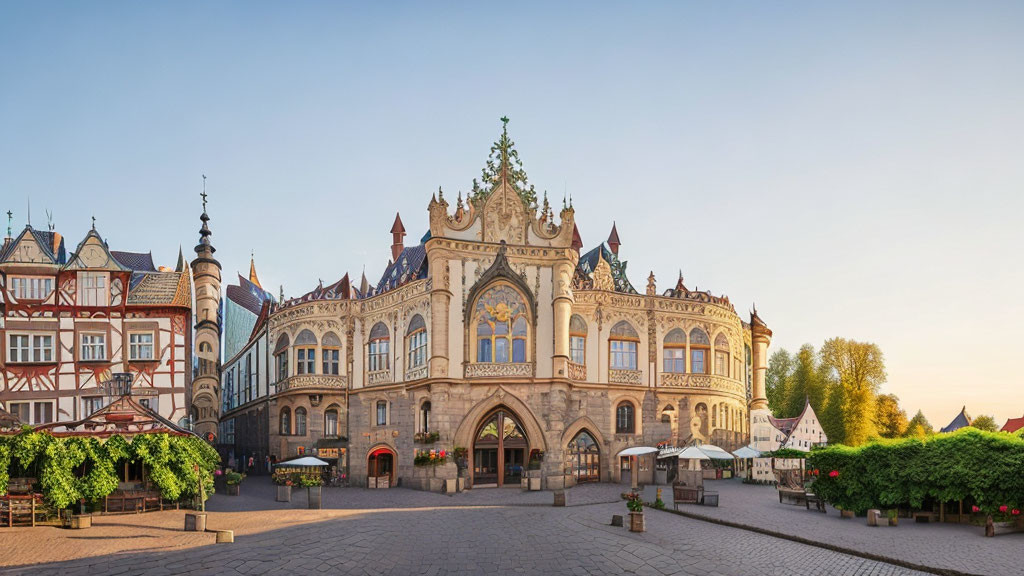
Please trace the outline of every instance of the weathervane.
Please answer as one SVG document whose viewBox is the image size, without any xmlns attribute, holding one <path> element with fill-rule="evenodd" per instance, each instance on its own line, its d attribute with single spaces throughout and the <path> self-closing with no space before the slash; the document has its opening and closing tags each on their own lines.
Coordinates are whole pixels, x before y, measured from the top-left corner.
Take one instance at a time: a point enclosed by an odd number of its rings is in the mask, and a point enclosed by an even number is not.
<svg viewBox="0 0 1024 576">
<path fill-rule="evenodd" d="M 12 223 L 13 215 L 12 211 L 8 210 L 7 212 L 8 222 L 7 236 L 11 238 L 12 232 Z"/>
<path fill-rule="evenodd" d="M 95 231 L 96 229 L 96 218 L 93 214 L 92 219 L 92 230 Z"/>
<path fill-rule="evenodd" d="M 204 173 L 202 176 L 203 182 L 203 191 L 201 194 L 203 201 L 203 208 L 204 214 L 207 210 L 207 202 L 206 183 L 207 178 Z"/>
</svg>

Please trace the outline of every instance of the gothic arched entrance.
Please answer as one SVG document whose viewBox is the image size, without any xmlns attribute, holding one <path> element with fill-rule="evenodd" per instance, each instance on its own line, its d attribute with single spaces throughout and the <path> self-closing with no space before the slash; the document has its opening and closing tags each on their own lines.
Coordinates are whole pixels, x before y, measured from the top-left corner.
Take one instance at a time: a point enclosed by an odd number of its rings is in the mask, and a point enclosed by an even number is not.
<svg viewBox="0 0 1024 576">
<path fill-rule="evenodd" d="M 484 418 L 474 437 L 473 454 L 473 485 L 478 486 L 515 484 L 521 481 L 525 467 L 529 444 L 523 428 L 516 416 L 506 409 L 497 409 Z"/>
<path fill-rule="evenodd" d="M 600 482 L 600 455 L 599 448 L 594 438 L 588 431 L 583 429 L 568 443 L 567 452 L 572 473 L 577 483 Z"/>
<path fill-rule="evenodd" d="M 395 486 L 395 455 L 394 451 L 387 447 L 379 447 L 372 450 L 368 456 L 368 474 L 370 488 L 387 487 Z"/>
</svg>

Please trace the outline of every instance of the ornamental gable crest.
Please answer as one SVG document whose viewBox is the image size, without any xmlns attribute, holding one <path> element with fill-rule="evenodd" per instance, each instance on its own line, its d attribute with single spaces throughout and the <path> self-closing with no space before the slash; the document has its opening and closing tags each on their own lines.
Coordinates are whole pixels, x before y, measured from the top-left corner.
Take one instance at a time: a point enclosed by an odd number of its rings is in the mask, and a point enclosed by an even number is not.
<svg viewBox="0 0 1024 576">
<path fill-rule="evenodd" d="M 109 250 L 97 231 L 93 228 L 78 246 L 71 259 L 65 267 L 66 270 L 102 269 L 113 271 L 125 271 L 129 270 L 114 259 Z"/>
</svg>

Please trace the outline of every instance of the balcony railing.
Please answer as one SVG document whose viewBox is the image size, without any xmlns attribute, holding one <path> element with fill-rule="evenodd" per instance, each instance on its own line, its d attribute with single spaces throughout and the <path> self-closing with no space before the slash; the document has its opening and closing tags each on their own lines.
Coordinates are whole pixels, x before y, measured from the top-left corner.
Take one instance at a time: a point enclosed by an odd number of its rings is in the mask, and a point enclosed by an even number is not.
<svg viewBox="0 0 1024 576">
<path fill-rule="evenodd" d="M 315 389 L 319 388 L 338 389 L 345 389 L 347 385 L 347 377 L 343 375 L 295 375 L 276 383 L 277 391 L 282 392 L 298 389 Z"/>
<path fill-rule="evenodd" d="M 368 375 L 368 385 L 374 385 L 383 384 L 392 382 L 391 370 L 388 369 L 369 372 Z"/>
<path fill-rule="evenodd" d="M 412 381 L 417 380 L 424 379 L 428 377 L 428 367 L 426 365 L 419 367 L 410 369 L 406 371 L 405 376 L 405 381 Z"/>
<path fill-rule="evenodd" d="M 643 385 L 643 374 L 641 370 L 610 369 L 608 379 L 610 383 L 624 384 Z"/>
<path fill-rule="evenodd" d="M 532 363 L 470 363 L 465 366 L 465 378 L 509 377 L 533 377 L 535 365 Z"/>
<path fill-rule="evenodd" d="M 579 381 L 586 381 L 587 375 L 586 366 L 572 362 L 568 362 L 568 375 L 569 379 Z"/>
<path fill-rule="evenodd" d="M 697 389 L 721 391 L 742 396 L 745 395 L 744 385 L 740 382 L 718 375 L 704 374 L 672 373 L 666 372 L 660 374 L 660 386 L 664 387 Z"/>
</svg>

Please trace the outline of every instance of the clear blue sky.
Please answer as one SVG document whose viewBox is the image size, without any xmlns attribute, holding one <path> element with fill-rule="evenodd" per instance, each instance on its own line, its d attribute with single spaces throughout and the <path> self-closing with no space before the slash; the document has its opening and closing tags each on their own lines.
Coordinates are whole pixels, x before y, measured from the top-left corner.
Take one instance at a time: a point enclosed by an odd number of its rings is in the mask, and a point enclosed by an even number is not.
<svg viewBox="0 0 1024 576">
<path fill-rule="evenodd" d="M 401 211 L 412 241 L 427 230 L 427 201 L 440 184 L 451 197 L 478 175 L 505 114 L 532 182 L 559 199 L 566 189 L 573 195 L 582 236 L 588 247 L 605 238 L 616 219 L 634 285 L 642 288 L 651 269 L 665 289 L 682 269 L 689 286 L 727 294 L 744 314 L 753 301 L 776 334 L 773 346 L 791 349 L 837 335 L 879 343 L 887 356 L 889 384 L 911 414 L 922 407 L 934 425 L 945 425 L 965 403 L 972 414 L 993 413 L 999 421 L 1024 413 L 1019 336 L 1024 321 L 1021 220 L 1024 174 L 1024 2 L 856 2 L 533 4 L 162 2 L 5 2 L 0 3 L 0 199 L 24 226 L 26 198 L 31 197 L 34 223 L 44 226 L 46 208 L 73 246 L 84 235 L 92 213 L 114 249 L 152 250 L 159 264 L 173 265 L 179 243 L 189 252 L 197 239 L 201 174 L 207 173 L 214 242 L 227 276 L 246 269 L 252 249 L 264 284 L 294 296 L 348 272 L 378 278 L 388 259 L 393 214 Z"/>
</svg>

